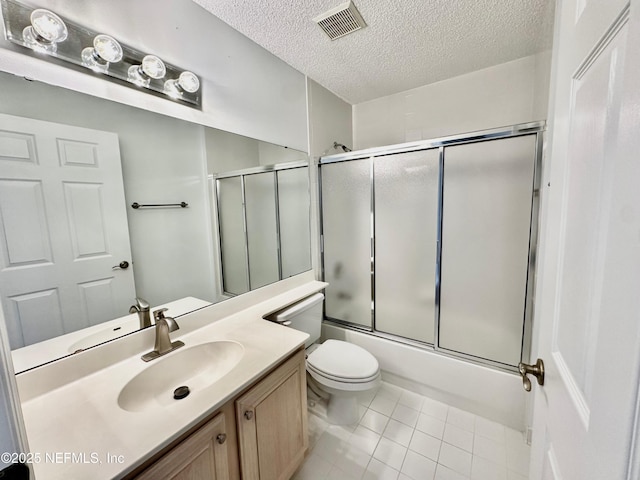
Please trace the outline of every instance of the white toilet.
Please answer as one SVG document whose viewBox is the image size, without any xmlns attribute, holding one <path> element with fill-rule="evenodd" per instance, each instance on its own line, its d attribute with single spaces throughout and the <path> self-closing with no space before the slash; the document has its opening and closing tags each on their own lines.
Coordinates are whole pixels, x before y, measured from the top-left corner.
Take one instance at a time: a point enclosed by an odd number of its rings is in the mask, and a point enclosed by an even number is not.
<svg viewBox="0 0 640 480">
<path fill-rule="evenodd" d="M 326 414 L 330 423 L 343 425 L 357 423 L 358 419 L 357 393 L 377 387 L 380 381 L 379 364 L 375 357 L 364 349 L 354 344 L 337 340 L 328 340 L 321 344 L 315 344 L 321 333 L 323 294 L 318 293 L 278 312 L 268 319 L 307 333 L 311 336 L 306 343 L 307 355 L 306 365 L 309 383 L 330 395 Z"/>
</svg>

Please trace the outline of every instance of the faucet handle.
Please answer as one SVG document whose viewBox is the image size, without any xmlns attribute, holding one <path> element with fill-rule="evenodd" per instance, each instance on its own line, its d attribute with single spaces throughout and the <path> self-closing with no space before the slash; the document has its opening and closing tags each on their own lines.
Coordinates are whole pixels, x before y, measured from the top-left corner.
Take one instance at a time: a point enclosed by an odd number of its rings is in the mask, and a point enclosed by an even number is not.
<svg viewBox="0 0 640 480">
<path fill-rule="evenodd" d="M 150 307 L 150 304 L 144 299 L 140 297 L 135 297 L 136 305 L 141 311 L 149 311 Z"/>
<path fill-rule="evenodd" d="M 166 318 L 164 314 L 165 311 L 168 311 L 168 308 L 163 308 L 156 310 L 153 312 L 154 318 L 156 321 L 160 319 L 164 319 Z"/>
</svg>

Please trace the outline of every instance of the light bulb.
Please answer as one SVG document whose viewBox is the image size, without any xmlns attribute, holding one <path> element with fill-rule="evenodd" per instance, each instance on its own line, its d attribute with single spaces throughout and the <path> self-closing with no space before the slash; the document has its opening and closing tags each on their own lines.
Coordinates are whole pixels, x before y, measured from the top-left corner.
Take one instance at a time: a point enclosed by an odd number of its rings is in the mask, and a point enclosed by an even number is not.
<svg viewBox="0 0 640 480">
<path fill-rule="evenodd" d="M 26 45 L 33 49 L 50 53 L 54 53 L 57 49 L 57 43 L 64 41 L 68 35 L 68 30 L 62 19 L 54 13 L 45 9 L 36 9 L 30 14 L 31 25 L 26 27 L 23 31 L 23 40 Z"/>
<path fill-rule="evenodd" d="M 198 77 L 190 71 L 183 71 L 177 79 L 173 79 L 165 81 L 164 89 L 165 93 L 174 98 L 180 97 L 184 92 L 193 93 L 197 92 L 200 86 L 200 83 Z"/>
<path fill-rule="evenodd" d="M 134 84 L 147 87 L 150 83 L 150 79 L 160 79 L 164 77 L 166 73 L 166 67 L 159 57 L 152 55 L 147 55 L 142 60 L 141 65 L 132 65 L 128 70 L 128 80 Z"/>
<path fill-rule="evenodd" d="M 93 47 L 88 47 L 82 50 L 81 57 L 84 65 L 96 71 L 105 72 L 108 70 L 109 64 L 119 62 L 123 57 L 123 51 L 121 46 L 113 37 L 103 34 L 99 34 L 94 38 Z"/>
</svg>

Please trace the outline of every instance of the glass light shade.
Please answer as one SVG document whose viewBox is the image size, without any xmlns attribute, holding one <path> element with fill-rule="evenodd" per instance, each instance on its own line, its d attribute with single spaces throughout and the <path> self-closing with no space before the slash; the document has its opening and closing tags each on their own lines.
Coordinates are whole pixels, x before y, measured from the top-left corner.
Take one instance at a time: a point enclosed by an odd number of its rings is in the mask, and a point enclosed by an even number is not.
<svg viewBox="0 0 640 480">
<path fill-rule="evenodd" d="M 48 42 L 55 43 L 64 41 L 68 35 L 67 27 L 60 17 L 51 11 L 44 9 L 36 9 L 31 14 L 30 18 L 33 28 L 39 37 Z"/>
<path fill-rule="evenodd" d="M 108 35 L 100 34 L 95 37 L 93 43 L 96 54 L 98 55 L 104 60 L 110 63 L 116 63 L 123 59 L 123 50 L 119 43 L 112 37 Z"/>
<path fill-rule="evenodd" d="M 146 55 L 142 60 L 141 68 L 143 73 L 149 77 L 153 79 L 159 79 L 164 77 L 166 73 L 166 67 L 163 61 L 159 57 L 152 55 Z"/>
<path fill-rule="evenodd" d="M 185 71 L 180 74 L 179 79 L 172 79 L 165 81 L 164 88 L 165 93 L 174 98 L 180 97 L 184 92 L 193 93 L 197 92 L 200 86 L 200 83 L 198 77 L 190 71 Z"/>
<path fill-rule="evenodd" d="M 56 43 L 64 41 L 68 35 L 68 30 L 61 18 L 52 12 L 44 9 L 36 9 L 30 14 L 31 25 L 24 28 L 22 34 L 25 45 L 35 50 L 47 53 L 54 53 L 57 49 Z"/>
<path fill-rule="evenodd" d="M 115 63 L 120 61 L 123 57 L 123 50 L 119 43 L 111 36 L 100 34 L 95 37 L 93 43 L 94 47 L 87 47 L 81 51 L 82 64 L 96 71 L 103 72 L 107 71 L 110 63 Z"/>
<path fill-rule="evenodd" d="M 166 73 L 166 67 L 162 60 L 156 56 L 152 55 L 147 55 L 142 60 L 141 65 L 132 65 L 128 70 L 128 81 L 140 86 L 148 87 L 151 79 L 161 79 Z"/>
<path fill-rule="evenodd" d="M 180 74 L 178 80 L 178 84 L 181 88 L 187 92 L 191 93 L 195 93 L 199 89 L 200 85 L 199 79 L 196 75 L 189 71 L 185 71 Z"/>
</svg>

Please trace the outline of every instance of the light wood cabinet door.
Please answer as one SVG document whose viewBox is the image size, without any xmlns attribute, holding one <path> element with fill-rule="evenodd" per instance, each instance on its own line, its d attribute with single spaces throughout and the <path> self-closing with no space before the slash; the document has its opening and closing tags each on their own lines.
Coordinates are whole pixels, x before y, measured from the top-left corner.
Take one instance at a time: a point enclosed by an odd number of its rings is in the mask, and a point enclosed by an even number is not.
<svg viewBox="0 0 640 480">
<path fill-rule="evenodd" d="M 224 413 L 220 413 L 194 433 L 136 478 L 136 480 L 227 480 L 231 478 L 228 460 L 228 448 L 236 448 L 227 437 L 228 433 Z"/>
<path fill-rule="evenodd" d="M 288 480 L 301 464 L 308 446 L 306 396 L 306 379 L 304 351 L 301 350 L 236 401 L 236 409 L 242 480 Z"/>
</svg>

